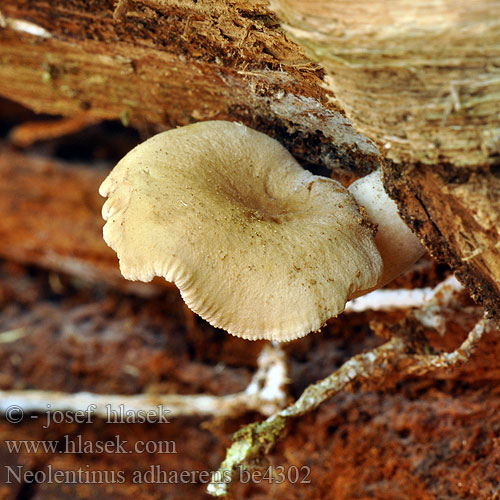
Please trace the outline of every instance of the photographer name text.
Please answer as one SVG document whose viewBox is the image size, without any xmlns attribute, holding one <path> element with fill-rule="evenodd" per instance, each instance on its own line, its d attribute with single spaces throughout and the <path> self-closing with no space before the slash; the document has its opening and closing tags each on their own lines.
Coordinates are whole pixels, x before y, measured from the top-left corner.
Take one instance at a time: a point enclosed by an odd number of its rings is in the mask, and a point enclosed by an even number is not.
<svg viewBox="0 0 500 500">
<path fill-rule="evenodd" d="M 103 409 L 99 408 L 99 416 L 101 420 L 104 412 L 104 423 L 113 424 L 143 424 L 147 423 L 162 424 L 170 424 L 169 415 L 172 411 L 159 404 L 155 408 L 147 409 L 128 409 L 124 404 L 116 405 L 106 404 Z M 93 404 L 89 405 L 86 409 L 78 410 L 60 410 L 52 409 L 50 404 L 47 404 L 47 410 L 39 415 L 33 415 L 30 417 L 35 419 L 42 418 L 45 422 L 42 428 L 47 429 L 54 424 L 93 424 L 98 409 L 97 405 Z M 24 417 L 24 411 L 16 405 L 7 408 L 5 415 L 7 421 L 11 423 L 18 423 L 22 421 Z"/>
</svg>

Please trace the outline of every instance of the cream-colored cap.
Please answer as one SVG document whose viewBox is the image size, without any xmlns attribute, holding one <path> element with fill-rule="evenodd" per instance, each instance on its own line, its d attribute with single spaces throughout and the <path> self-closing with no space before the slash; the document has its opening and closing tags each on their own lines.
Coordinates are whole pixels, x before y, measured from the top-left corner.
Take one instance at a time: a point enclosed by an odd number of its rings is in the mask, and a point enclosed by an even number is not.
<svg viewBox="0 0 500 500">
<path fill-rule="evenodd" d="M 118 254 L 122 275 L 131 280 L 149 281 L 156 275 L 176 284 L 188 306 L 213 325 L 243 338 L 285 341 L 297 338 L 321 327 L 325 321 L 343 311 L 346 301 L 358 291 L 373 288 L 382 272 L 382 260 L 373 240 L 373 233 L 364 220 L 352 195 L 336 181 L 314 175 L 302 168 L 282 145 L 270 137 L 239 124 L 223 121 L 198 123 L 158 134 L 135 148 L 121 160 L 100 187 L 100 194 L 108 198 L 103 207 L 104 239 Z"/>
</svg>

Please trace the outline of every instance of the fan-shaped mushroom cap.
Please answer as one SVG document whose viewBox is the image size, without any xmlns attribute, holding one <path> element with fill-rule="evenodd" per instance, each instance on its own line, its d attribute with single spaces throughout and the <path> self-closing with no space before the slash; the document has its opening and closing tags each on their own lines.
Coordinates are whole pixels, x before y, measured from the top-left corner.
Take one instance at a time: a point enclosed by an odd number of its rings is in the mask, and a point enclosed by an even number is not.
<svg viewBox="0 0 500 500">
<path fill-rule="evenodd" d="M 330 179 L 316 176 L 303 169 L 279 142 L 263 134 L 236 123 L 215 121 L 199 123 L 158 134 L 135 148 L 121 160 L 101 186 L 100 193 L 108 198 L 103 208 L 104 239 L 118 254 L 122 274 L 128 279 L 149 281 L 156 275 L 176 284 L 188 306 L 213 325 L 248 339 L 292 340 L 320 328 L 325 321 L 343 311 L 346 301 L 358 291 L 373 288 L 382 272 L 382 260 L 373 240 L 372 231 L 365 222 L 352 195 L 338 183 Z"/>
</svg>

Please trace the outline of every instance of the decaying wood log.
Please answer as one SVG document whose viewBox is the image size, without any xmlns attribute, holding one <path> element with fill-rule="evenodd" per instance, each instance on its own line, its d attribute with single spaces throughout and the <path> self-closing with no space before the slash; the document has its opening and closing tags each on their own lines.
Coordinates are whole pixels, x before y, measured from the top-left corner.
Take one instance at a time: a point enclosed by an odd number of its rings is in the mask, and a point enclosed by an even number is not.
<svg viewBox="0 0 500 500">
<path fill-rule="evenodd" d="M 386 170 L 387 176 L 386 186 L 400 204 L 400 210 L 408 224 L 413 228 L 433 255 L 445 260 L 454 270 L 461 281 L 472 293 L 474 299 L 486 306 L 487 310 L 498 319 L 500 311 L 500 177 L 495 167 L 462 168 L 457 170 L 443 166 L 422 165 L 414 170 L 393 164 Z M 402 169 L 408 174 L 402 176 Z"/>
<path fill-rule="evenodd" d="M 410 0 L 373 1 L 355 0 L 273 0 L 271 4 L 285 22 L 284 26 L 314 60 L 319 61 L 329 74 L 327 81 L 341 105 L 358 129 L 382 145 L 387 158 L 399 164 L 417 164 L 463 166 L 490 165 L 500 154 L 500 71 L 500 2 L 496 0 L 449 0 L 425 2 L 414 2 Z"/>
<path fill-rule="evenodd" d="M 368 171 L 377 164 L 377 149 L 371 141 L 355 131 L 338 106 L 328 102 L 329 94 L 321 87 L 323 70 L 308 59 L 283 33 L 276 18 L 265 8 L 264 2 L 247 0 L 196 2 L 185 0 L 128 2 L 116 20 L 113 16 L 114 1 L 88 2 L 83 0 L 49 6 L 41 0 L 20 2 L 8 0 L 1 7 L 5 27 L 0 30 L 0 94 L 23 104 L 39 112 L 70 115 L 85 111 L 95 118 L 120 118 L 124 123 L 147 124 L 163 129 L 200 120 L 215 119 L 239 120 L 279 138 L 301 158 L 334 167 L 341 165 Z"/>
<path fill-rule="evenodd" d="M 323 70 L 305 56 L 300 47 L 288 39 L 265 2 L 250 0 L 192 2 L 187 0 L 144 0 L 121 2 L 117 11 L 112 1 L 48 5 L 41 1 L 5 1 L 1 5 L 0 54 L 0 94 L 41 112 L 71 116 L 85 111 L 94 118 L 121 118 L 124 123 L 147 125 L 151 131 L 208 119 L 240 120 L 278 138 L 300 159 L 334 168 L 340 165 L 362 174 L 385 160 L 386 187 L 397 202 L 404 217 L 435 257 L 448 261 L 474 295 L 492 314 L 500 312 L 500 181 L 498 176 L 500 95 L 498 1 L 424 3 L 416 7 L 404 0 L 358 4 L 350 2 L 287 0 L 270 2 L 289 27 L 293 25 L 293 34 L 330 72 L 325 81 Z M 320 43 L 334 44 L 334 52 L 319 47 Z M 353 129 L 349 117 L 360 131 Z"/>
<path fill-rule="evenodd" d="M 500 311 L 500 188 L 499 169 L 500 150 L 500 4 L 497 0 L 424 2 L 416 3 L 408 0 L 339 2 L 335 1 L 274 0 L 270 3 L 284 21 L 284 26 L 312 58 L 320 62 L 328 72 L 327 81 L 341 105 L 358 129 L 376 141 L 385 158 L 386 187 L 397 202 L 406 220 L 434 255 L 445 259 L 474 294 L 493 313 Z"/>
</svg>

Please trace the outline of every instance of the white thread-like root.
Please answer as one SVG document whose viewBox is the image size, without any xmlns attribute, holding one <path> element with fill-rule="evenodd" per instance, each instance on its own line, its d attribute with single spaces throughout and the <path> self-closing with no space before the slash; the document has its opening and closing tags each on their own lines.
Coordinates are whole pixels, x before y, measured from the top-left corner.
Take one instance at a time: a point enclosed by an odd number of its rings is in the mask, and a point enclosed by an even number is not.
<svg viewBox="0 0 500 500">
<path fill-rule="evenodd" d="M 0 391 L 0 413 L 5 414 L 17 406 L 24 413 L 32 413 L 52 411 L 84 411 L 91 407 L 93 416 L 106 418 L 111 414 L 146 414 L 152 418 L 157 411 L 158 417 L 168 410 L 168 417 L 189 416 L 201 416 L 232 417 L 248 411 L 257 411 L 266 416 L 273 414 L 286 404 L 287 370 L 283 351 L 275 346 L 266 346 L 259 355 L 258 368 L 247 388 L 242 392 L 223 396 L 201 395 L 159 395 L 151 394 L 129 395 L 106 395 L 84 392 L 69 394 L 60 392 L 28 390 L 24 391 Z"/>
</svg>

